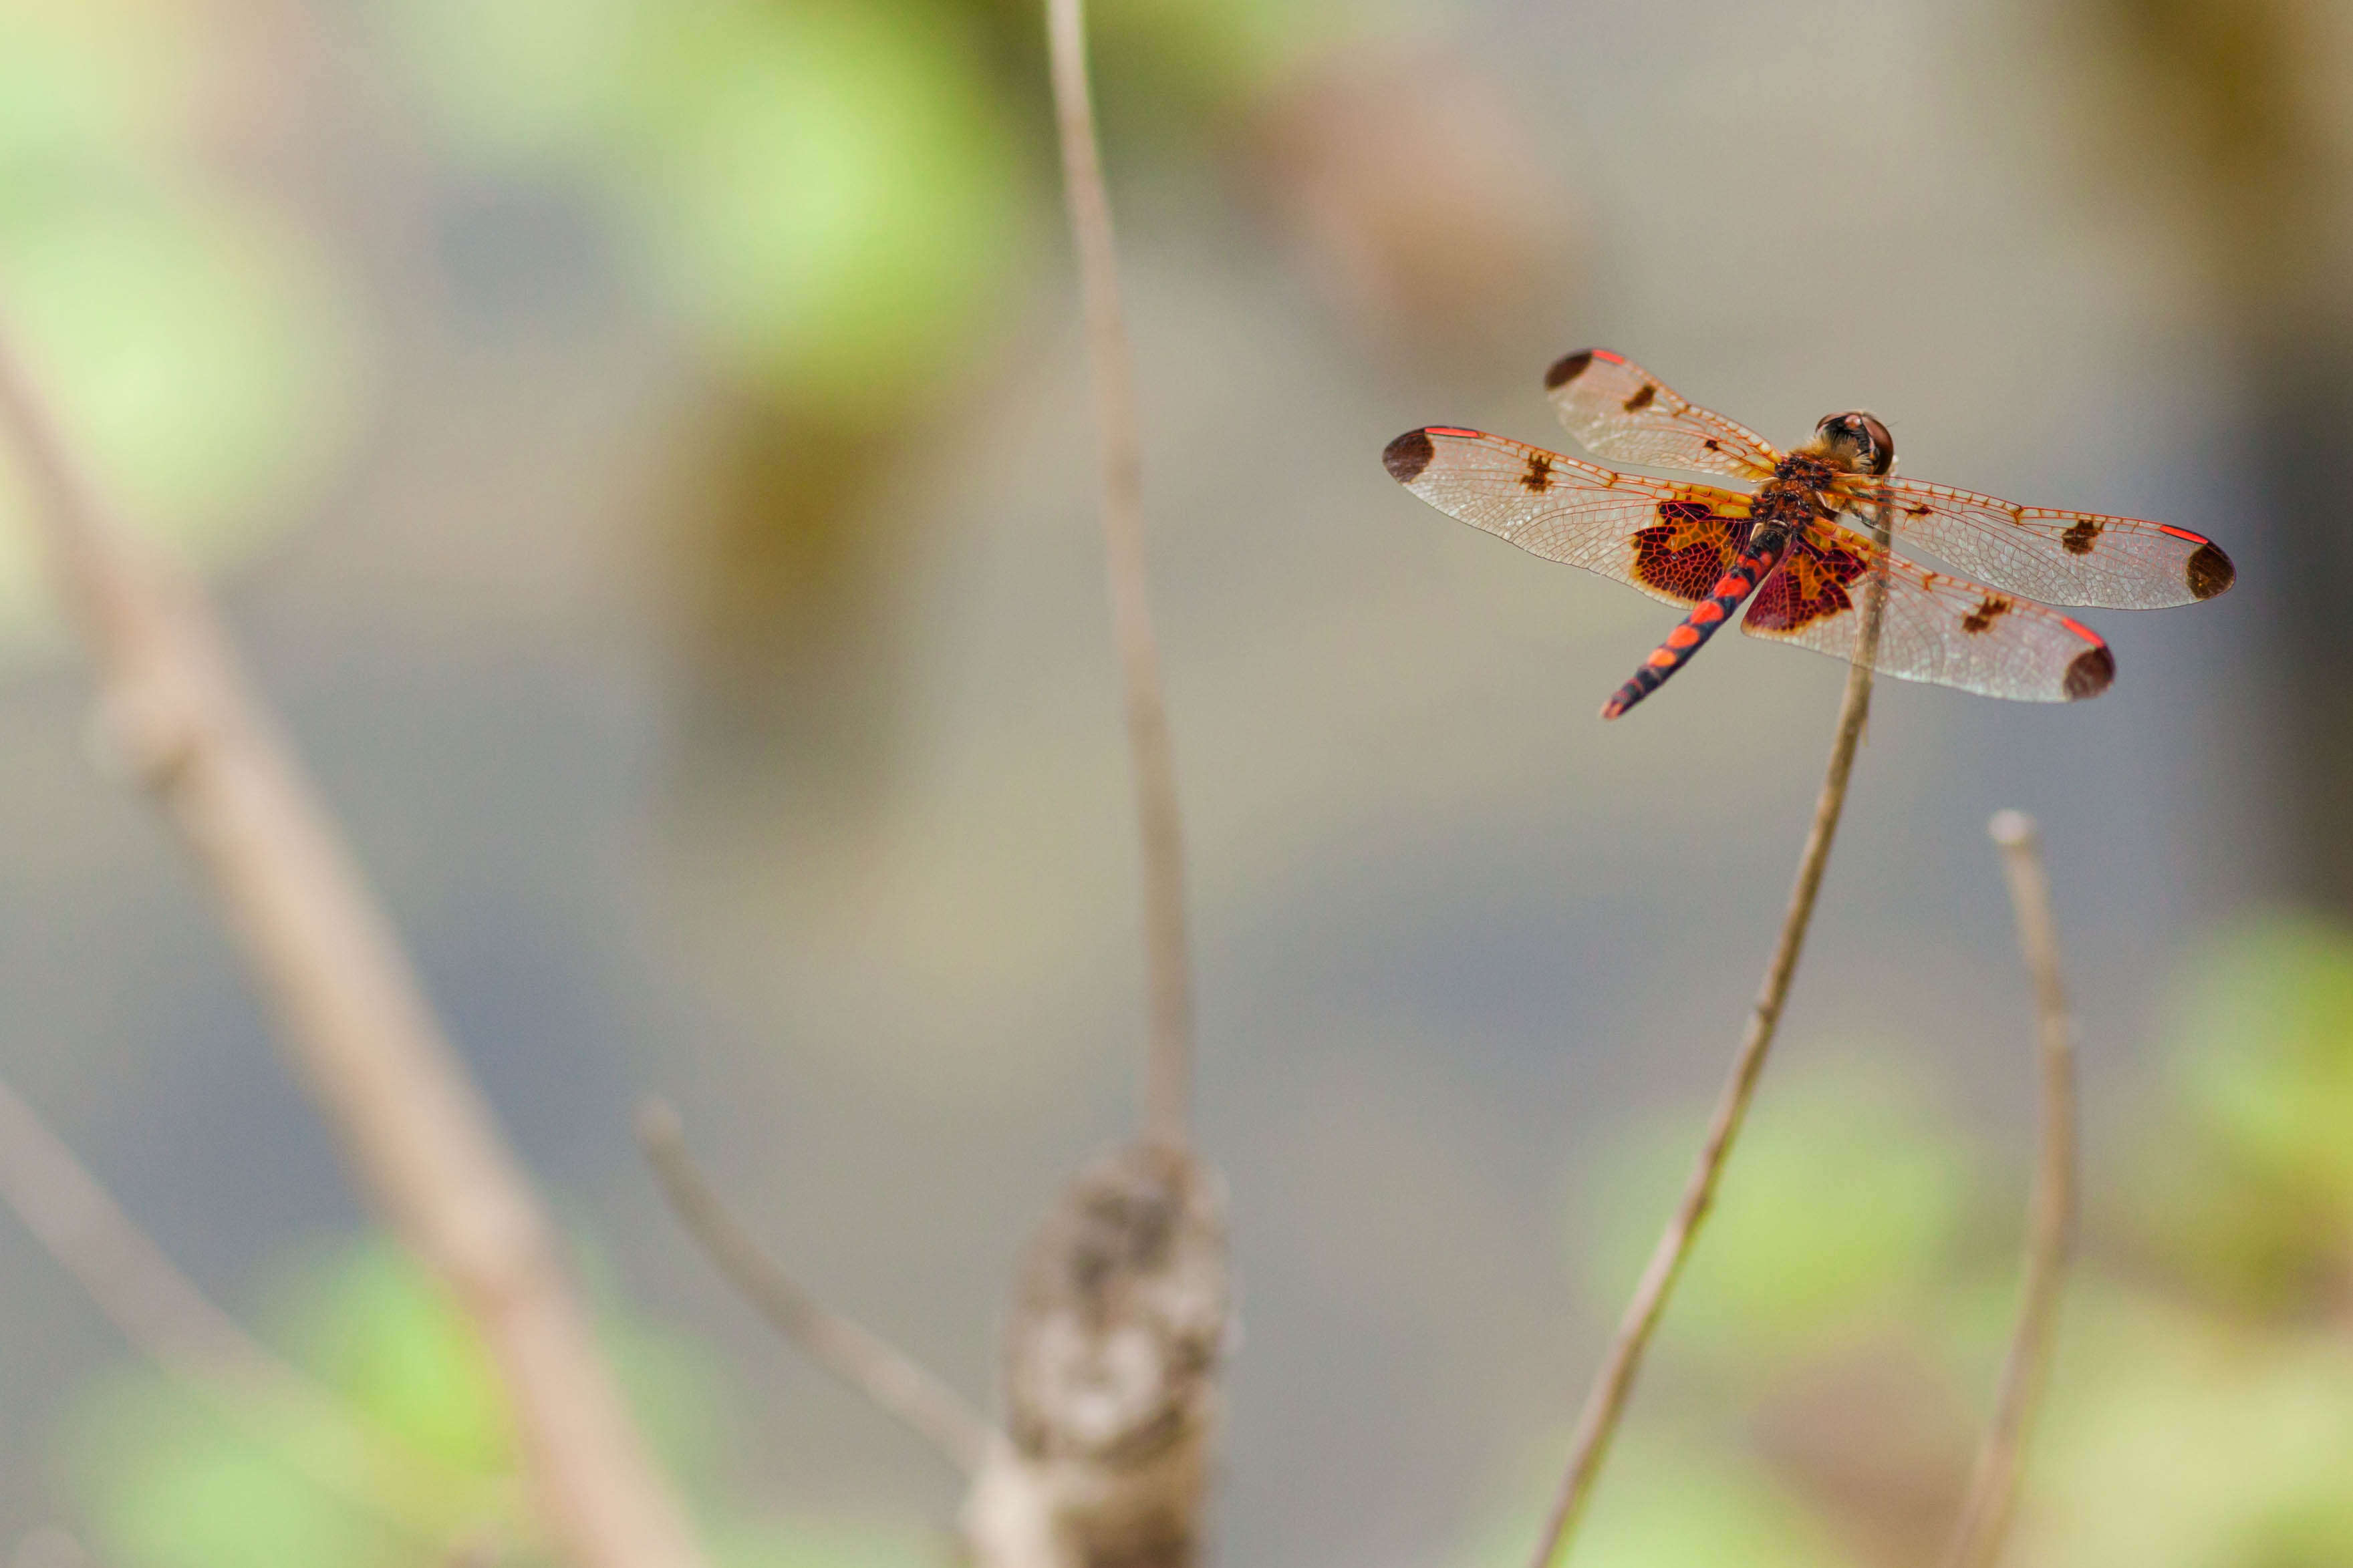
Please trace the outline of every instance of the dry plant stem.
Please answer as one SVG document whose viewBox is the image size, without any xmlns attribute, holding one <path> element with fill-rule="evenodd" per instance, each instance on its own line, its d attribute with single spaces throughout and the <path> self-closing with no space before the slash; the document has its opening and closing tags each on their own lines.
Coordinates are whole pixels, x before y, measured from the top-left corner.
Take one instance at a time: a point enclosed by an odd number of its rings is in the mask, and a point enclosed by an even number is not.
<svg viewBox="0 0 2353 1568">
<path fill-rule="evenodd" d="M 104 711 L 123 751 L 208 876 L 261 989 L 277 1012 L 285 1047 L 333 1121 L 347 1158 L 402 1238 L 444 1280 L 490 1350 L 552 1540 L 581 1568 L 691 1568 L 702 1561 L 682 1513 L 634 1426 L 561 1263 L 552 1226 L 456 1053 L 443 1037 L 396 940 L 327 814 L 235 661 L 221 630 L 188 577 L 107 513 L 77 470 L 12 345 L 0 335 L 0 421 L 17 445 L 53 572 L 99 668 Z"/>
<path fill-rule="evenodd" d="M 987 1421 L 938 1376 L 857 1323 L 824 1307 L 800 1288 L 732 1215 L 687 1151 L 681 1118 L 669 1104 L 654 1100 L 640 1106 L 637 1120 L 639 1143 L 678 1218 L 722 1272 L 782 1334 L 841 1381 L 931 1443 L 968 1477 L 979 1468 L 996 1435 Z"/>
<path fill-rule="evenodd" d="M 316 1484 L 428 1544 L 438 1545 L 461 1528 L 453 1500 L 473 1491 L 478 1513 L 511 1514 L 514 1503 L 500 1486 L 447 1469 L 361 1418 L 351 1407 L 259 1344 L 180 1272 L 63 1142 L 10 1088 L 0 1083 L 0 1196 L 132 1343 L 164 1372 L 206 1396 L 220 1414 L 258 1437 Z"/>
<path fill-rule="evenodd" d="M 1102 510 L 1109 593 L 1123 677 L 1125 715 L 1136 791 L 1151 1026 L 1144 1109 L 1145 1135 L 1182 1147 L 1188 1134 L 1193 1022 L 1181 826 L 1171 742 L 1145 581 L 1140 447 L 1130 355 L 1123 326 L 1111 212 L 1102 169 L 1087 73 L 1082 0 L 1047 0 L 1050 67 L 1069 212 L 1079 263 L 1102 478 Z"/>
<path fill-rule="evenodd" d="M 2061 972 L 2049 885 L 2034 822 L 2021 812 L 2001 811 L 1989 828 L 2001 853 L 2025 963 L 2035 986 L 2042 1122 L 2036 1173 L 2029 1205 L 2029 1230 L 2023 1300 L 2001 1375 L 1995 1412 L 1983 1441 L 1946 1560 L 1947 1568 L 1988 1568 L 2000 1555 L 2013 1506 L 2031 1414 L 2047 1376 L 2063 1277 L 2073 1240 L 2077 1203 L 2077 1143 L 2072 1021 Z"/>
<path fill-rule="evenodd" d="M 1783 922 L 1742 1045 L 1713 1114 L 1705 1140 L 1675 1212 L 1651 1253 L 1577 1420 L 1569 1463 L 1533 1559 L 1535 1568 L 1552 1568 L 1565 1558 L 1576 1525 L 1609 1448 L 1645 1352 L 1710 1208 L 1732 1146 L 1749 1106 L 1798 965 L 1845 800 L 1851 772 L 1866 723 L 1885 595 L 1885 533 L 1882 529 L 1862 605 L 1856 655 L 1851 666 L 1824 779 Z"/>
</svg>

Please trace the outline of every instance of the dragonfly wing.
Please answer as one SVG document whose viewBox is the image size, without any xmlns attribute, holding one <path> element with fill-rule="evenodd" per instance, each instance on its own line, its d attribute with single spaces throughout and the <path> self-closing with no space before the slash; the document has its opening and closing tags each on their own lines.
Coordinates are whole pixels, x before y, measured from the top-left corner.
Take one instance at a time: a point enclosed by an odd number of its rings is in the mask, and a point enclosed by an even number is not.
<svg viewBox="0 0 2353 1568">
<path fill-rule="evenodd" d="M 2215 596 L 2232 586 L 2236 570 L 2220 546 L 2189 531 L 2134 518 L 2016 505 L 1994 497 L 1903 479 L 1883 481 L 1891 526 L 1904 540 L 1998 587 L 2049 604 L 2141 609 L 2179 605 Z"/>
<path fill-rule="evenodd" d="M 1688 402 L 1642 369 L 1612 352 L 1595 349 L 1567 355 L 1552 365 L 1546 377 L 1546 390 L 1567 430 L 1596 456 L 1611 461 L 1672 468 L 1759 480 L 1771 476 L 1782 454 L 1752 431 L 1712 411 Z"/>
<path fill-rule="evenodd" d="M 1430 427 L 1406 433 L 1389 444 L 1383 459 L 1391 477 L 1438 510 L 1547 559 L 1570 563 L 1630 584 L 1669 602 L 1689 605 L 1705 598 L 1747 542 L 1751 496 L 1715 487 L 1620 473 L 1497 436 L 1451 427 Z"/>
<path fill-rule="evenodd" d="M 2064 701 L 2096 696 L 2112 682 L 2114 657 L 2101 637 L 2075 621 L 2039 604 L 1891 556 L 1881 637 L 1873 666 L 1879 673 L 2015 700 Z M 1871 542 L 1859 533 L 1841 528 L 1802 544 L 1760 588 L 1743 621 L 1743 630 L 1851 660 L 1855 653 Z"/>
</svg>

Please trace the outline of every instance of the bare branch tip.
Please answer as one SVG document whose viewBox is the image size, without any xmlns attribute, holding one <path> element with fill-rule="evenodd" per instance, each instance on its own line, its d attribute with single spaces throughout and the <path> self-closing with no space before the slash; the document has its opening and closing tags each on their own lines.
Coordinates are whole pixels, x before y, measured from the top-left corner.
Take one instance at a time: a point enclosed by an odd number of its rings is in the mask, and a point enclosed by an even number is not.
<svg viewBox="0 0 2353 1568">
<path fill-rule="evenodd" d="M 682 1117 L 672 1103 L 658 1096 L 649 1096 L 640 1100 L 634 1112 L 633 1122 L 637 1141 L 648 1157 L 657 1157 L 678 1151 L 684 1145 L 684 1131 Z"/>
<path fill-rule="evenodd" d="M 2039 840 L 2039 826 L 2031 816 L 2013 808 L 2006 808 L 1995 814 L 1989 823 L 1989 833 L 1996 844 L 2005 849 L 2030 848 Z"/>
</svg>

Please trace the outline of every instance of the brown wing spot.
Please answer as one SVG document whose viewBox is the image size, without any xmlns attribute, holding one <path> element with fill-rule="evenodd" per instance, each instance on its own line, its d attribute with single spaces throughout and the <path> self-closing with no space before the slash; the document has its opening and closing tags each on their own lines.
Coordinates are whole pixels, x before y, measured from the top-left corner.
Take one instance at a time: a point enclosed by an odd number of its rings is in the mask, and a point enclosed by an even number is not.
<svg viewBox="0 0 2353 1568">
<path fill-rule="evenodd" d="M 1916 503 L 1904 509 L 1908 516 L 1917 517 L 1928 515 L 1934 509 L 1926 503 Z"/>
<path fill-rule="evenodd" d="M 1710 451 L 1722 451 L 1722 445 L 1716 438 L 1709 437 L 1704 441 L 1704 447 Z"/>
<path fill-rule="evenodd" d="M 1526 469 L 1519 480 L 1524 488 L 1533 493 L 1541 493 L 1547 490 L 1551 482 L 1552 460 L 1550 457 L 1542 453 L 1532 453 L 1529 457 Z"/>
<path fill-rule="evenodd" d="M 1977 608 L 1962 618 L 1963 630 L 1972 635 L 1981 634 L 1990 628 L 1996 619 L 2010 611 L 2014 605 L 2011 600 L 1996 595 L 1987 594 Z"/>
<path fill-rule="evenodd" d="M 1388 444 L 1383 454 L 1384 467 L 1398 483 L 1409 485 L 1418 479 L 1434 457 L 1434 446 L 1426 429 L 1418 429 L 1400 436 Z"/>
<path fill-rule="evenodd" d="M 2189 558 L 2187 567 L 2187 584 L 2195 597 L 2201 600 L 2212 597 L 2230 588 L 2235 580 L 2235 568 L 2224 552 L 2210 542 L 2201 545 Z"/>
<path fill-rule="evenodd" d="M 2101 645 L 2088 649 L 2075 658 L 2069 665 L 2064 678 L 2063 689 L 2067 700 L 2075 700 L 2095 696 L 2105 690 L 2113 681 L 2116 668 L 2113 655 L 2106 646 Z"/>
<path fill-rule="evenodd" d="M 2104 526 L 2098 520 L 2086 516 L 2080 519 L 2063 532 L 2060 539 L 2063 548 L 2072 554 L 2083 555 L 2090 552 Z"/>
<path fill-rule="evenodd" d="M 1548 369 L 1544 383 L 1547 390 L 1556 390 L 1579 375 L 1588 368 L 1593 357 L 1593 351 L 1588 350 L 1567 355 L 1557 361 Z"/>
<path fill-rule="evenodd" d="M 1636 413 L 1650 405 L 1654 399 L 1658 390 L 1656 384 L 1646 383 L 1624 401 L 1623 407 L 1627 413 Z"/>
<path fill-rule="evenodd" d="M 1746 544 L 1750 525 L 1747 520 L 1719 516 L 1702 501 L 1671 498 L 1658 504 L 1659 523 L 1635 532 L 1631 542 L 1634 552 L 1633 575 L 1638 582 L 1679 601 L 1692 604 L 1706 599 Z"/>
</svg>

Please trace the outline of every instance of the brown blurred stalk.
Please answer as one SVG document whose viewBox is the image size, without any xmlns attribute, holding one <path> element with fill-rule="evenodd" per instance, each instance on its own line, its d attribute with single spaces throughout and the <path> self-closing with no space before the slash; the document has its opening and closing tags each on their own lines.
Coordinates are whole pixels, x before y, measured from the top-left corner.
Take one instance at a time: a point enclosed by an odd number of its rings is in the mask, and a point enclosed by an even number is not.
<svg viewBox="0 0 2353 1568">
<path fill-rule="evenodd" d="M 1121 666 L 1141 847 L 1144 916 L 1150 995 L 1150 1036 L 1145 1101 L 1145 1134 L 1180 1148 L 1187 1142 L 1193 1026 L 1181 826 L 1171 742 L 1145 579 L 1140 449 L 1130 352 L 1123 326 L 1111 209 L 1103 180 L 1089 85 L 1082 0 L 1047 0 L 1051 78 L 1069 214 L 1078 258 L 1100 465 L 1108 586 Z"/>
<path fill-rule="evenodd" d="M 552 1539 L 582 1568 L 693 1568 L 702 1561 L 683 1514 L 635 1428 L 560 1260 L 551 1224 L 457 1054 L 441 1033 L 406 957 L 328 814 L 238 666 L 211 611 L 185 574 L 108 513 L 78 468 L 14 345 L 0 334 L 0 420 L 16 445 L 51 569 L 99 669 L 103 714 L 124 753 L 208 877 L 262 990 L 278 1013 L 283 1044 L 337 1131 L 346 1157 L 400 1236 L 447 1285 L 491 1352 Z"/>
<path fill-rule="evenodd" d="M 2041 1096 L 2041 1136 L 2035 1179 L 2030 1198 L 2026 1273 L 2019 1318 L 2003 1368 L 1996 1405 L 1945 1561 L 1947 1568 L 1989 1568 L 2000 1554 L 2013 1506 L 2033 1408 L 2047 1377 L 2062 1285 L 2073 1238 L 2076 1209 L 2077 1146 L 2072 1022 L 2062 976 L 2049 883 L 2033 820 L 2019 811 L 2002 811 L 1992 819 L 1989 831 L 2000 849 L 2025 963 L 2035 985 Z"/>
<path fill-rule="evenodd" d="M 1623 1414 L 1644 1354 L 1712 1205 L 1734 1141 L 1745 1119 L 1795 974 L 1846 798 L 1852 769 L 1866 724 L 1884 601 L 1886 537 L 1883 519 L 1862 608 L 1856 651 L 1850 669 L 1824 779 L 1788 903 L 1748 1026 L 1681 1200 L 1650 1258 L 1579 1415 L 1569 1463 L 1533 1558 L 1535 1568 L 1552 1568 L 1563 1560 Z"/>
<path fill-rule="evenodd" d="M 929 1373 L 864 1329 L 822 1308 L 756 1247 L 686 1159 L 674 1115 L 659 1107 L 640 1120 L 640 1135 L 680 1217 L 728 1276 L 794 1343 L 951 1456 L 971 1477 L 961 1516 L 965 1561 L 976 1568 L 1189 1568 L 1200 1555 L 1210 1456 L 1219 1409 L 1219 1369 L 1230 1328 L 1221 1184 L 1188 1152 L 1192 1026 L 1180 827 L 1168 730 L 1145 582 L 1139 451 L 1128 351 L 1120 320 L 1112 227 L 1087 87 L 1083 19 L 1079 0 L 1046 0 L 1053 87 L 1082 287 L 1101 463 L 1108 584 L 1122 668 L 1141 841 L 1150 1023 L 1142 1136 L 1082 1170 L 1066 1187 L 1027 1252 L 1005 1341 L 1003 1427 L 992 1427 Z"/>
</svg>

